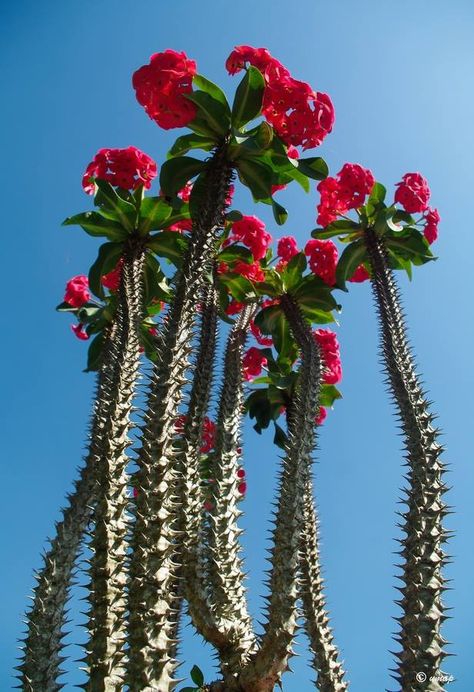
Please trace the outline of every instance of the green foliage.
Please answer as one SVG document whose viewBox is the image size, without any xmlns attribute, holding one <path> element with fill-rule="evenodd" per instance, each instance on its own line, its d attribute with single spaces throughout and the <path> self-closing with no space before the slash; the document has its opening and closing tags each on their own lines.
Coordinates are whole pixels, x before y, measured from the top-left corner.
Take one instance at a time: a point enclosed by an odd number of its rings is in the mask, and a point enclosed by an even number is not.
<svg viewBox="0 0 474 692">
<path fill-rule="evenodd" d="M 180 156 L 166 161 L 161 168 L 160 175 L 160 185 L 164 194 L 172 196 L 176 195 L 189 181 L 205 169 L 206 162 L 186 156 Z"/>
<path fill-rule="evenodd" d="M 263 76 L 257 68 L 250 66 L 247 70 L 236 91 L 234 102 L 232 108 L 232 114 L 231 118 L 232 126 L 237 129 L 241 129 L 246 124 L 257 117 L 261 112 L 262 103 L 265 84 Z"/>
<path fill-rule="evenodd" d="M 89 273 L 89 286 L 93 293 L 100 298 L 105 298 L 104 289 L 101 282 L 101 277 L 114 269 L 123 252 L 123 247 L 122 243 L 108 242 L 102 245 L 99 249 L 97 259 L 91 267 Z"/>
</svg>

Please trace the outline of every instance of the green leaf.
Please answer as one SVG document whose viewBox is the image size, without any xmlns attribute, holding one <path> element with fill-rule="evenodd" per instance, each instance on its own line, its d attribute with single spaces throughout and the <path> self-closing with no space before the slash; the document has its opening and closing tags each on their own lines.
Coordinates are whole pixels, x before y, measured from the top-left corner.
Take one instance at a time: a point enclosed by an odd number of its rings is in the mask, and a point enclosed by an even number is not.
<svg viewBox="0 0 474 692">
<path fill-rule="evenodd" d="M 114 269 L 123 252 L 123 243 L 109 242 L 104 244 L 99 248 L 98 257 L 90 269 L 89 274 L 89 287 L 95 295 L 101 298 L 105 298 L 104 290 L 101 281 L 101 277 Z"/>
<path fill-rule="evenodd" d="M 253 138 L 259 148 L 263 150 L 267 149 L 270 145 L 273 139 L 274 130 L 265 120 L 258 125 L 252 138 Z"/>
<path fill-rule="evenodd" d="M 386 188 L 380 183 L 376 182 L 374 186 L 366 204 L 366 208 L 368 217 L 372 217 L 378 209 L 382 208 L 383 204 L 386 194 Z"/>
<path fill-rule="evenodd" d="M 278 225 L 283 225 L 286 221 L 288 217 L 288 213 L 286 209 L 280 204 L 273 199 L 272 200 L 272 207 L 273 213 L 275 220 Z"/>
<path fill-rule="evenodd" d="M 299 171 L 308 177 L 317 180 L 323 180 L 328 176 L 329 170 L 325 161 L 320 157 L 311 157 L 303 159 L 297 159 L 297 167 Z"/>
<path fill-rule="evenodd" d="M 350 244 L 345 248 L 340 258 L 339 259 L 336 271 L 336 286 L 342 290 L 347 291 L 346 284 L 347 279 L 351 278 L 356 268 L 362 263 L 367 260 L 367 252 L 364 240 L 361 238 Z"/>
<path fill-rule="evenodd" d="M 337 388 L 333 385 L 323 383 L 321 386 L 320 397 L 320 405 L 326 407 L 332 407 L 335 400 L 342 398 L 342 395 Z"/>
<path fill-rule="evenodd" d="M 152 231 L 157 230 L 162 228 L 164 223 L 169 217 L 171 214 L 172 208 L 168 202 L 162 197 L 147 197 L 143 199 L 140 210 L 138 230 L 141 235 L 145 235 Z"/>
<path fill-rule="evenodd" d="M 304 253 L 300 252 L 290 260 L 281 275 L 284 283 L 285 290 L 290 291 L 301 282 L 303 273 L 304 273 L 307 267 L 307 262 Z"/>
<path fill-rule="evenodd" d="M 192 220 L 198 221 L 206 196 L 207 188 L 206 171 L 200 173 L 193 185 L 189 201 L 189 209 Z"/>
<path fill-rule="evenodd" d="M 181 136 L 179 136 L 167 154 L 167 158 L 171 158 L 185 154 L 190 150 L 195 149 L 201 149 L 205 151 L 209 151 L 213 149 L 216 143 L 215 139 L 208 136 L 193 133 Z"/>
<path fill-rule="evenodd" d="M 416 265 L 421 265 L 431 260 L 435 259 L 432 253 L 429 245 L 426 239 L 421 232 L 413 228 L 405 227 L 402 231 L 394 233 L 385 237 L 386 246 L 398 257 L 405 260 L 409 260 Z"/>
<path fill-rule="evenodd" d="M 94 321 L 99 317 L 103 310 L 103 308 L 98 306 L 87 306 L 87 304 L 78 309 L 77 316 L 77 320 L 84 324 L 88 324 Z"/>
<path fill-rule="evenodd" d="M 76 307 L 71 306 L 70 304 L 66 302 L 61 302 L 55 309 L 56 311 L 63 312 L 75 312 L 79 309 Z"/>
<path fill-rule="evenodd" d="M 347 233 L 352 233 L 356 231 L 360 231 L 361 229 L 360 225 L 354 221 L 347 219 L 342 219 L 333 222 L 324 228 L 316 228 L 311 233 L 311 237 L 319 239 L 325 239 L 341 235 Z"/>
<path fill-rule="evenodd" d="M 204 682 L 204 676 L 202 672 L 198 666 L 194 665 L 190 673 L 192 681 L 199 687 L 203 686 Z"/>
<path fill-rule="evenodd" d="M 257 68 L 250 66 L 247 70 L 242 80 L 237 88 L 232 109 L 231 121 L 234 128 L 239 129 L 244 125 L 258 116 L 261 112 L 265 83 L 264 77 Z"/>
<path fill-rule="evenodd" d="M 240 211 L 236 210 L 232 210 L 225 215 L 226 221 L 233 222 L 241 220 L 243 218 L 243 214 Z"/>
<path fill-rule="evenodd" d="M 87 212 L 78 214 L 67 218 L 63 221 L 62 225 L 66 226 L 71 225 L 79 225 L 90 235 L 96 237 L 105 237 L 113 241 L 120 241 L 125 239 L 128 235 L 128 231 L 118 223 L 106 218 L 98 212 L 89 211 Z"/>
<path fill-rule="evenodd" d="M 103 348 L 105 339 L 104 332 L 100 333 L 92 340 L 88 349 L 87 366 L 85 372 L 97 371 L 99 368 L 101 363 L 102 353 Z"/>
<path fill-rule="evenodd" d="M 145 258 L 144 281 L 144 302 L 146 306 L 160 300 L 169 301 L 172 295 L 168 282 L 162 271 L 159 263 L 151 253 L 147 253 Z M 156 308 L 148 312 L 148 314 L 156 314 L 160 310 Z"/>
<path fill-rule="evenodd" d="M 238 245 L 231 245 L 220 251 L 217 257 L 218 261 L 228 263 L 236 261 L 242 261 L 251 264 L 254 260 L 252 252 L 248 249 L 242 246 Z"/>
<path fill-rule="evenodd" d="M 286 451 L 287 435 L 285 431 L 274 421 L 274 426 L 275 432 L 274 434 L 273 443 L 281 449 Z"/>
<path fill-rule="evenodd" d="M 265 308 L 259 312 L 255 318 L 255 323 L 261 330 L 265 334 L 270 334 L 273 339 L 275 347 L 282 357 L 288 357 L 295 349 L 293 338 L 291 334 L 287 320 L 280 306 L 276 305 Z"/>
<path fill-rule="evenodd" d="M 176 231 L 162 231 L 150 239 L 145 245 L 157 255 L 169 259 L 178 269 L 181 265 L 183 256 L 186 251 L 188 244 L 188 239 Z"/>
<path fill-rule="evenodd" d="M 160 176 L 160 186 L 164 193 L 171 196 L 176 195 L 186 184 L 190 180 L 203 171 L 206 167 L 206 162 L 186 156 L 181 156 L 169 160 L 164 163 L 161 169 Z"/>
<path fill-rule="evenodd" d="M 335 321 L 331 311 L 342 309 L 341 308 L 333 296 L 330 287 L 318 277 L 313 275 L 309 275 L 304 277 L 297 289 L 293 289 L 292 294 L 306 318 L 315 323 L 329 323 Z"/>
<path fill-rule="evenodd" d="M 394 223 L 398 223 L 402 221 L 403 221 L 409 225 L 414 224 L 414 218 L 407 212 L 406 211 L 397 209 L 393 214 L 392 216 L 392 220 Z"/>
<path fill-rule="evenodd" d="M 238 302 L 247 302 L 256 299 L 257 295 L 254 287 L 251 281 L 250 281 L 244 276 L 230 272 L 227 272 L 219 274 L 219 280 L 227 289 L 233 298 Z"/>
<path fill-rule="evenodd" d="M 110 183 L 96 178 L 95 183 L 97 187 L 97 191 L 94 199 L 95 205 L 101 207 L 101 212 L 105 215 L 109 214 L 112 219 L 118 221 L 122 227 L 129 231 L 135 229 L 136 215 L 136 210 L 135 206 L 121 197 Z"/>
<path fill-rule="evenodd" d="M 225 106 L 219 101 L 204 91 L 194 91 L 183 95 L 189 100 L 193 102 L 198 108 L 198 118 L 202 119 L 217 138 L 227 135 L 230 125 L 230 110 L 227 104 Z"/>
<path fill-rule="evenodd" d="M 243 159 L 238 161 L 238 169 L 241 175 L 243 181 L 250 189 L 255 200 L 256 201 L 269 199 L 271 196 L 271 189 L 273 181 L 273 173 L 271 168 L 265 164 L 254 160 L 245 160 Z"/>
<path fill-rule="evenodd" d="M 219 86 L 214 83 L 201 75 L 195 75 L 193 78 L 193 85 L 197 87 L 197 89 L 207 93 L 217 101 L 218 101 L 227 108 L 230 113 L 230 107 L 227 101 L 225 93 L 221 90 Z"/>
</svg>

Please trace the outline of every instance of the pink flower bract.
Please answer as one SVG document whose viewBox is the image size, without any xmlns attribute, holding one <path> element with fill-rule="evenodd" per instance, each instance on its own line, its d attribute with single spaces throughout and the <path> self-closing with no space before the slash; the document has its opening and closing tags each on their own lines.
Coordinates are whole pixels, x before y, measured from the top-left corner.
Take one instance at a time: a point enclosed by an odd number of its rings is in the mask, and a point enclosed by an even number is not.
<svg viewBox="0 0 474 692">
<path fill-rule="evenodd" d="M 142 185 L 149 190 L 152 181 L 157 175 L 157 167 L 155 162 L 146 154 L 135 147 L 131 146 L 123 149 L 112 149 L 104 148 L 99 150 L 92 161 L 87 167 L 82 180 L 83 189 L 89 194 L 95 194 L 95 184 L 90 180 L 95 178 L 106 181 L 113 185 L 128 190 L 133 190 Z"/>
<path fill-rule="evenodd" d="M 394 199 L 398 203 L 410 214 L 424 211 L 428 208 L 428 204 L 430 196 L 430 190 L 426 179 L 419 173 L 407 173 L 402 177 L 402 181 L 397 184 L 397 188 Z"/>
<path fill-rule="evenodd" d="M 89 286 L 88 281 L 88 277 L 84 275 L 78 275 L 69 280 L 66 285 L 66 289 L 64 297 L 64 301 L 73 307 L 79 308 L 90 300 L 91 295 L 88 289 Z"/>
<path fill-rule="evenodd" d="M 338 253 L 336 245 L 330 240 L 311 239 L 306 244 L 304 252 L 308 257 L 309 266 L 312 272 L 330 286 L 334 286 L 336 279 L 336 269 L 338 258 Z"/>
</svg>

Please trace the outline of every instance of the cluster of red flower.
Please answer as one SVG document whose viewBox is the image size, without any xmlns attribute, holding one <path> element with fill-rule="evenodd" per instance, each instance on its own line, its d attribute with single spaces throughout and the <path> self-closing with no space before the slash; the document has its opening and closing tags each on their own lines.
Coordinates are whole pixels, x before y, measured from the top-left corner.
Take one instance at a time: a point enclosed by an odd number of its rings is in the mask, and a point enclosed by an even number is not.
<svg viewBox="0 0 474 692">
<path fill-rule="evenodd" d="M 334 107 L 328 95 L 320 92 L 315 92 L 307 83 L 294 79 L 288 69 L 272 56 L 267 49 L 242 45 L 235 48 L 226 61 L 226 68 L 230 74 L 235 74 L 246 67 L 247 63 L 254 66 L 262 72 L 266 83 L 262 111 L 265 118 L 274 128 L 279 137 L 288 145 L 301 146 L 306 149 L 318 146 L 332 129 L 334 122 Z"/>
<path fill-rule="evenodd" d="M 92 179 L 96 178 L 107 181 L 112 185 L 128 190 L 135 189 L 142 185 L 149 190 L 152 181 L 157 175 L 157 164 L 147 155 L 136 147 L 130 146 L 124 149 L 110 148 L 104 148 L 99 150 L 91 163 L 87 166 L 82 183 L 84 190 L 89 194 L 95 194 L 95 185 Z"/>
<path fill-rule="evenodd" d="M 185 126 L 195 118 L 197 110 L 196 106 L 183 95 L 192 92 L 192 80 L 196 72 L 196 63 L 188 58 L 184 52 L 179 53 L 173 50 L 166 50 L 151 56 L 150 63 L 139 68 L 133 75 L 132 83 L 135 90 L 137 100 L 145 109 L 150 118 L 156 121 L 158 125 L 164 129 L 168 129 Z"/>
</svg>

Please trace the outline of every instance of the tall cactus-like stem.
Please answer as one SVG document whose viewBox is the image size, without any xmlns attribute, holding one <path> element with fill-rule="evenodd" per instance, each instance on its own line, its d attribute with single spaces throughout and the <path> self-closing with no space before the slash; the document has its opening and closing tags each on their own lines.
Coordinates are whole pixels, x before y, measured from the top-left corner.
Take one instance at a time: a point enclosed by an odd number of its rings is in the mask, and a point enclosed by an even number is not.
<svg viewBox="0 0 474 692">
<path fill-rule="evenodd" d="M 443 548 L 447 535 L 441 523 L 448 509 L 442 499 L 446 487 L 443 480 L 444 469 L 440 456 L 443 450 L 438 441 L 438 431 L 433 425 L 433 416 L 416 372 L 406 333 L 406 328 L 397 285 L 388 264 L 383 242 L 372 229 L 367 229 L 365 237 L 372 270 L 372 287 L 379 318 L 381 349 L 390 389 L 397 407 L 405 442 L 408 468 L 406 496 L 407 511 L 402 514 L 404 519 L 401 555 L 403 559 L 401 580 L 405 583 L 400 590 L 403 597 L 399 603 L 403 613 L 400 622 L 400 632 L 397 638 L 401 645 L 401 651 L 396 654 L 399 660 L 396 676 L 402 690 L 442 690 L 441 664 L 446 654 L 443 649 L 445 642 L 441 634 L 442 623 L 446 618 L 441 597 L 446 585 L 441 571 L 446 559 Z"/>
<path fill-rule="evenodd" d="M 117 321 L 120 326 L 120 338 L 113 343 L 122 364 L 117 398 L 110 412 L 107 433 L 108 448 L 103 461 L 97 471 L 97 501 L 94 513 L 94 529 L 89 547 L 92 551 L 89 570 L 90 583 L 88 599 L 90 604 L 88 628 L 89 632 L 86 661 L 89 675 L 85 688 L 93 692 L 100 690 L 122 690 L 124 682 L 124 649 L 126 633 L 126 599 L 125 595 L 126 573 L 127 539 L 128 476 L 126 468 L 129 462 L 127 450 L 131 443 L 130 438 L 132 402 L 137 380 L 140 355 L 139 331 L 143 317 L 143 280 L 144 250 L 136 238 L 132 238 L 124 254 L 120 285 L 118 291 Z"/>
<path fill-rule="evenodd" d="M 319 406 L 321 367 L 319 348 L 306 321 L 292 297 L 287 294 L 281 297 L 281 305 L 301 352 L 302 363 L 292 409 L 294 418 L 298 421 L 297 430 L 290 426 L 286 451 L 282 467 L 279 494 L 274 528 L 270 571 L 267 621 L 259 650 L 241 676 L 242 686 L 246 692 L 270 692 L 287 667 L 297 626 L 297 602 L 299 595 L 299 569 L 300 549 L 305 503 L 305 488 L 315 442 L 315 419 Z"/>
<path fill-rule="evenodd" d="M 175 296 L 163 332 L 163 351 L 151 377 L 149 396 L 142 433 L 142 445 L 138 453 L 137 492 L 130 567 L 129 607 L 130 611 L 128 684 L 131 691 L 148 690 L 167 692 L 175 686 L 174 673 L 177 664 L 173 657 L 176 605 L 180 593 L 178 565 L 175 558 L 177 540 L 182 540 L 178 524 L 179 502 L 177 480 L 181 478 L 177 451 L 174 446 L 175 424 L 179 406 L 184 396 L 185 375 L 189 367 L 189 358 L 192 347 L 192 331 L 205 273 L 209 271 L 216 238 L 223 221 L 223 213 L 233 170 L 227 160 L 227 146 L 225 141 L 215 152 L 209 162 L 206 177 L 206 191 L 197 221 L 193 225 L 189 246 L 177 280 Z"/>
<path fill-rule="evenodd" d="M 339 658 L 339 651 L 335 644 L 329 621 L 329 617 L 326 608 L 323 579 L 321 573 L 318 534 L 318 521 L 313 496 L 313 490 L 310 475 L 305 483 L 304 507 L 303 514 L 304 518 L 301 538 L 300 557 L 301 580 L 300 589 L 305 627 L 313 654 L 313 666 L 317 674 L 316 687 L 323 692 L 341 692 L 348 689 L 348 684 L 344 680 L 345 673 Z"/>
<path fill-rule="evenodd" d="M 74 491 L 67 496 L 69 504 L 63 511 L 62 520 L 56 524 L 56 533 L 44 558 L 44 567 L 37 573 L 32 607 L 27 616 L 27 633 L 24 642 L 23 660 L 18 667 L 22 689 L 28 692 L 55 692 L 63 687 L 60 681 L 63 643 L 67 601 L 75 562 L 87 527 L 90 522 L 97 499 L 97 471 L 104 463 L 108 449 L 111 414 L 118 400 L 124 365 L 116 345 L 122 339 L 123 323 L 115 318 L 106 335 L 100 368 L 97 379 L 96 394 L 91 426 L 89 448 L 80 476 L 74 483 Z"/>
<path fill-rule="evenodd" d="M 238 507 L 237 473 L 239 466 L 243 401 L 242 355 L 251 318 L 255 310 L 255 306 L 245 306 L 229 335 L 224 358 L 223 378 L 217 417 L 217 435 L 212 473 L 214 481 L 214 502 L 209 514 L 208 548 L 209 596 L 219 631 L 224 634 L 224 642 L 215 642 L 219 649 L 222 671 L 225 679 L 237 671 L 255 645 L 255 637 L 250 616 L 248 612 L 244 585 L 245 575 L 243 570 L 239 538 L 241 533 L 237 522 L 241 513 Z"/>
</svg>

